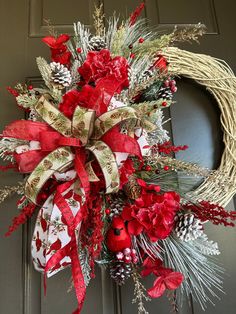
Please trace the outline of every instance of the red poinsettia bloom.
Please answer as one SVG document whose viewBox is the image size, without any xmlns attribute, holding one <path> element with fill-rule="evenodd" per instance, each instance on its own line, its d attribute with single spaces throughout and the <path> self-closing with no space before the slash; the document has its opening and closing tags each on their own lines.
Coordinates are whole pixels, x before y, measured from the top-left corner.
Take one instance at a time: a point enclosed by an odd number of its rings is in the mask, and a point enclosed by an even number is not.
<svg viewBox="0 0 236 314">
<path fill-rule="evenodd" d="M 153 298 L 157 298 L 161 296 L 162 296 L 166 289 L 170 290 L 174 290 L 178 288 L 183 281 L 184 280 L 184 276 L 180 272 L 176 272 L 169 268 L 166 268 L 162 266 L 162 261 L 158 259 L 157 260 L 153 260 L 149 257 L 147 257 L 143 263 L 144 269 L 141 274 L 143 275 L 141 276 L 146 276 L 152 273 L 157 276 L 157 278 L 154 282 L 153 287 L 151 288 L 147 291 L 149 296 Z"/>
<path fill-rule="evenodd" d="M 96 84 L 100 81 L 109 78 L 112 80 L 120 83 L 119 89 L 116 91 L 119 92 L 124 88 L 128 87 L 129 83 L 128 78 L 128 64 L 127 60 L 123 57 L 118 56 L 114 58 L 111 57 L 109 50 L 105 49 L 99 51 L 90 51 L 87 55 L 86 61 L 84 63 L 78 70 L 80 74 L 87 84 L 88 83 L 95 82 Z"/>
<path fill-rule="evenodd" d="M 130 204 L 125 207 L 122 213 L 122 216 L 124 220 L 128 221 L 128 230 L 130 234 L 137 235 L 141 233 L 141 232 L 145 232 L 151 241 L 155 242 L 160 239 L 164 239 L 169 236 L 174 226 L 174 219 L 177 211 L 179 210 L 180 204 L 179 205 L 180 198 L 178 194 L 174 192 L 167 192 L 163 194 L 158 194 L 160 187 L 155 185 L 148 185 L 142 180 L 138 180 L 138 182 L 142 188 L 142 192 L 140 197 L 136 200 L 134 204 Z"/>
<path fill-rule="evenodd" d="M 71 54 L 68 50 L 66 45 L 65 44 L 70 38 L 70 36 L 66 34 L 62 34 L 56 38 L 52 36 L 48 36 L 43 38 L 42 41 L 48 45 L 50 47 L 51 51 L 51 55 L 52 61 L 62 63 L 60 64 L 69 65 L 70 63 Z"/>
</svg>

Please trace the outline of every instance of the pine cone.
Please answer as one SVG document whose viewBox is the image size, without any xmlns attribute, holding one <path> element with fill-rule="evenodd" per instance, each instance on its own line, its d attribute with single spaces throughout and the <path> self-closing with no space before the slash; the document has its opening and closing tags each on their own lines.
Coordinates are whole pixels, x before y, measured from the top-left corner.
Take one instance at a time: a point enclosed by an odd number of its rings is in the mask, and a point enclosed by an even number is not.
<svg viewBox="0 0 236 314">
<path fill-rule="evenodd" d="M 113 280 L 119 285 L 123 285 L 127 279 L 131 276 L 132 270 L 132 268 L 130 264 L 127 264 L 123 262 L 117 262 L 113 264 L 112 265 L 110 268 L 110 275 Z"/>
<path fill-rule="evenodd" d="M 117 198 L 112 198 L 112 199 L 109 206 L 110 212 L 109 216 L 112 218 L 113 216 L 120 215 L 123 209 L 124 203 L 123 199 L 119 198 L 121 197 L 115 197 Z"/>
<path fill-rule="evenodd" d="M 105 38 L 103 38 L 99 36 L 95 36 L 91 38 L 89 42 L 89 50 L 98 51 L 103 50 L 101 49 L 106 49 L 107 47 L 107 45 L 104 39 Z"/>
<path fill-rule="evenodd" d="M 70 71 L 63 65 L 59 63 L 53 62 L 51 62 L 50 65 L 52 71 L 51 76 L 52 81 L 57 85 L 61 86 L 62 88 L 65 87 L 69 86 L 71 83 L 72 79 Z"/>
<path fill-rule="evenodd" d="M 151 70 L 147 70 L 143 72 L 139 80 L 141 81 L 139 82 L 143 82 L 146 81 L 146 80 L 151 78 L 153 75 L 153 71 Z"/>
<path fill-rule="evenodd" d="M 33 109 L 31 109 L 29 113 L 28 120 L 33 121 L 37 121 L 37 114 L 35 110 Z"/>
<path fill-rule="evenodd" d="M 124 190 L 127 196 L 131 199 L 136 199 L 140 196 L 141 190 L 141 188 L 137 182 L 135 177 L 131 176 L 129 178 L 129 182 L 124 186 Z"/>
<path fill-rule="evenodd" d="M 175 232 L 177 236 L 180 240 L 188 242 L 189 241 L 194 240 L 203 235 L 203 227 L 201 221 L 192 214 L 191 213 L 187 213 L 177 216 L 176 219 Z"/>
<path fill-rule="evenodd" d="M 157 95 L 157 99 L 160 99 L 161 98 L 165 100 L 171 100 L 173 98 L 173 94 L 170 88 L 168 87 L 161 87 L 158 92 Z"/>
</svg>

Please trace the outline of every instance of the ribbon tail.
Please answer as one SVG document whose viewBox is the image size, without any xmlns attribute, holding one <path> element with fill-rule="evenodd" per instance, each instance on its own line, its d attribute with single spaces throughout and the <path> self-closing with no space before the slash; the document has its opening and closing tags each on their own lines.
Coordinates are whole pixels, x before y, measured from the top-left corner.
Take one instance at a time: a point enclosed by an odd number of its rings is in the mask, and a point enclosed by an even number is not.
<svg viewBox="0 0 236 314">
<path fill-rule="evenodd" d="M 89 177 L 85 167 L 84 160 L 82 159 L 86 159 L 81 157 L 83 157 L 81 154 L 82 151 L 78 149 L 77 149 L 75 157 L 75 169 L 79 178 L 81 182 L 82 187 L 84 190 L 85 196 L 88 197 L 90 190 L 90 186 Z"/>
<path fill-rule="evenodd" d="M 84 212 L 83 205 L 80 209 L 76 216 L 74 217 L 70 207 L 69 206 L 61 194 L 61 193 L 57 192 L 54 199 L 55 204 L 57 205 L 63 216 L 67 224 L 69 233 L 71 237 L 70 246 L 70 250 L 69 255 L 71 259 L 71 264 L 73 280 L 77 299 L 78 301 L 78 308 L 77 313 L 80 313 L 84 302 L 86 292 L 86 288 L 82 271 L 78 254 L 78 248 L 76 238 L 76 228 L 82 220 Z"/>
<path fill-rule="evenodd" d="M 76 313 L 80 313 L 81 309 L 82 309 L 85 298 L 86 292 L 86 288 L 82 271 L 78 254 L 78 252 L 75 234 L 74 234 L 72 238 L 71 249 L 71 253 L 70 255 L 72 263 L 71 268 L 72 266 L 72 275 L 75 289 L 76 295 L 78 302 L 78 308 Z"/>
</svg>

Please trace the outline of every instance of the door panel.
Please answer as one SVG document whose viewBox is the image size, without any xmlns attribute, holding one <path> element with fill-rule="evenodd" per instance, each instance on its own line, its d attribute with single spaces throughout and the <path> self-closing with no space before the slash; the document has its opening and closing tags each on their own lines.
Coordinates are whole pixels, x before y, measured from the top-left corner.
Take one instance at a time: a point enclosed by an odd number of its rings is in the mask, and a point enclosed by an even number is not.
<svg viewBox="0 0 236 314">
<path fill-rule="evenodd" d="M 94 3 L 102 2 L 97 0 L 72 0 L 68 1 L 58 0 L 27 0 L 15 1 L 0 0 L 0 27 L 1 53 L 0 64 L 0 103 L 1 113 L 0 118 L 1 130 L 6 123 L 22 117 L 22 112 L 16 109 L 14 101 L 4 90 L 4 86 L 13 85 L 19 81 L 35 78 L 35 83 L 39 76 L 35 60 L 40 55 L 49 59 L 49 52 L 40 39 L 47 34 L 45 19 L 50 19 L 56 30 L 59 34 L 65 32 L 72 33 L 72 23 L 80 20 L 88 26 L 92 24 L 92 12 Z M 16 232 L 9 238 L 4 238 L 3 235 L 13 216 L 17 214 L 15 203 L 17 198 L 13 197 L 0 208 L 0 246 L 1 250 L 0 269 L 0 313 L 34 314 L 69 313 L 75 308 L 76 304 L 74 293 L 66 293 L 70 283 L 70 271 L 67 270 L 48 280 L 48 289 L 46 299 L 43 293 L 42 278 L 33 268 L 30 255 L 30 243 L 33 230 L 34 222 L 30 222 Z M 156 25 L 161 29 L 170 30 L 177 24 L 181 26 L 201 22 L 205 23 L 208 29 L 207 34 L 201 41 L 201 45 L 193 44 L 182 44 L 182 48 L 215 56 L 224 59 L 235 69 L 236 60 L 235 51 L 235 42 L 232 36 L 236 26 L 235 15 L 236 3 L 232 0 L 181 0 L 177 1 L 169 0 L 148 0 L 143 16 L 147 16 L 149 24 Z M 190 146 L 188 152 L 181 153 L 176 157 L 191 161 L 196 161 L 205 166 L 215 168 L 219 163 L 223 147 L 217 104 L 208 93 L 191 81 L 182 78 L 179 82 L 179 90 L 176 97 L 176 102 L 167 113 L 173 119 L 170 125 L 175 145 L 186 144 Z M 114 314 L 136 313 L 136 305 L 130 304 L 133 297 L 133 284 L 131 279 L 126 286 L 121 288 L 116 288 L 109 278 L 109 274 L 97 267 L 96 272 L 97 278 L 92 281 L 88 290 L 83 313 Z M 209 307 L 207 313 L 221 314 L 227 307 L 227 314 L 234 314 L 236 303 L 234 289 L 236 274 L 235 267 L 236 251 L 232 244 L 236 239 L 235 230 L 212 227 L 208 226 L 209 237 L 218 241 L 222 251 L 220 258 L 226 269 L 229 276 L 225 278 L 225 290 L 227 295 L 222 297 L 222 302 L 216 301 L 216 307 Z M 106 16 L 112 15 L 113 11 L 119 12 L 121 17 L 127 17 L 139 2 L 128 0 L 113 1 L 103 0 Z M 169 313 L 170 306 L 164 297 L 146 305 L 150 313 Z M 17 174 L 3 173 L 0 178 L 1 185 L 13 184 L 20 178 Z M 191 300 L 187 300 L 180 312 L 184 314 L 194 313 L 199 314 L 203 312 L 196 304 L 192 309 Z M 152 283 L 152 278 L 144 283 L 148 288 Z M 233 200 L 228 208 L 234 208 Z"/>
</svg>

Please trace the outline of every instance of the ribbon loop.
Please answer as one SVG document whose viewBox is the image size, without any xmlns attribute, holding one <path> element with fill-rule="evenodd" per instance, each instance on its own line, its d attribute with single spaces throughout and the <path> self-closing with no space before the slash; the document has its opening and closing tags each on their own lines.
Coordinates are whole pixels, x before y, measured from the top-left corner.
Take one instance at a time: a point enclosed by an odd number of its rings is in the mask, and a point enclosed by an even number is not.
<svg viewBox="0 0 236 314">
<path fill-rule="evenodd" d="M 95 119 L 95 111 L 77 106 L 74 113 L 72 123 L 72 130 L 73 134 L 76 138 L 80 138 L 81 144 L 86 145 L 93 132 L 93 128 Z"/>
<path fill-rule="evenodd" d="M 107 112 L 98 117 L 95 121 L 94 126 L 94 132 L 93 139 L 99 139 L 107 132 L 112 128 L 118 124 L 123 121 L 132 119 L 139 120 L 139 118 L 137 114 L 135 109 L 130 107 L 121 107 Z"/>
<path fill-rule="evenodd" d="M 72 123 L 70 119 L 69 119 L 64 115 L 55 107 L 51 104 L 45 96 L 46 95 L 42 95 L 39 99 L 34 108 L 35 110 L 44 121 L 61 134 L 65 136 L 70 137 L 72 136 Z"/>
<path fill-rule="evenodd" d="M 74 159 L 74 155 L 69 147 L 62 147 L 55 150 L 46 156 L 37 166 L 28 178 L 25 184 L 25 193 L 26 197 L 34 203 L 37 204 L 37 197 L 41 189 L 48 179 L 57 171 L 61 171 L 65 168 L 71 165 Z"/>
</svg>

